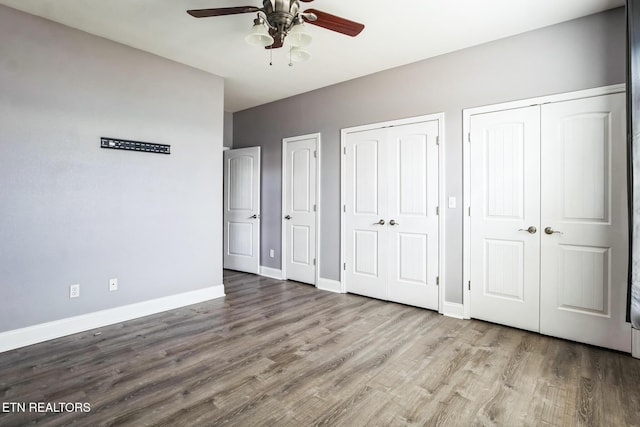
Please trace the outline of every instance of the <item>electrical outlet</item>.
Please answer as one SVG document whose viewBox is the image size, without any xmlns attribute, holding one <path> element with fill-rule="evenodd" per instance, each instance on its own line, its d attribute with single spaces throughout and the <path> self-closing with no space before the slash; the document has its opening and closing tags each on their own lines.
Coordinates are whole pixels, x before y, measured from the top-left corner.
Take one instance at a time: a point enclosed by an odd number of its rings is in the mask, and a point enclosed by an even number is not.
<svg viewBox="0 0 640 427">
<path fill-rule="evenodd" d="M 69 290 L 69 297 L 72 298 L 78 298 L 80 295 L 80 285 L 78 284 L 73 284 L 75 285 L 70 285 Z"/>
<path fill-rule="evenodd" d="M 275 253 L 274 249 L 270 249 L 269 254 L 271 258 L 274 258 L 275 254 Z"/>
<path fill-rule="evenodd" d="M 113 278 L 109 280 L 109 291 L 117 291 L 118 289 L 118 280 L 117 278 Z"/>
</svg>

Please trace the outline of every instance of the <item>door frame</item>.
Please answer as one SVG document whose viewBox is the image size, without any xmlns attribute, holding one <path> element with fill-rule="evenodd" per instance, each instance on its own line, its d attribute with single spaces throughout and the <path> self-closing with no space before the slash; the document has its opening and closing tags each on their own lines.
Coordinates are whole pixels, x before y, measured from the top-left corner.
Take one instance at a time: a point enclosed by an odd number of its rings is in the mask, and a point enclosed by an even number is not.
<svg viewBox="0 0 640 427">
<path fill-rule="evenodd" d="M 463 290 L 462 295 L 463 319 L 471 319 L 470 280 L 470 244 L 471 240 L 470 235 L 470 169 L 470 130 L 471 117 L 475 115 L 550 103 L 593 97 L 623 92 L 627 89 L 625 83 L 607 86 L 525 99 L 502 103 L 463 109 L 463 227 Z"/>
<path fill-rule="evenodd" d="M 309 139 L 316 139 L 316 145 L 315 149 L 316 153 L 315 160 L 316 165 L 315 200 L 316 207 L 315 224 L 315 240 L 316 260 L 314 280 L 314 286 L 318 288 L 320 265 L 320 244 L 319 240 L 320 232 L 320 216 L 321 206 L 320 202 L 321 154 L 321 133 L 317 132 L 312 134 L 283 138 L 282 143 L 282 169 L 281 182 L 282 186 L 281 191 L 281 260 L 281 271 L 282 279 L 286 280 L 287 276 L 286 271 L 287 241 L 286 236 L 285 221 L 283 214 L 286 208 L 285 193 L 286 195 L 286 169 L 285 165 L 286 159 L 286 147 L 288 143 Z"/>
<path fill-rule="evenodd" d="M 340 140 L 340 169 L 341 173 L 340 182 L 340 263 L 339 267 L 340 273 L 340 292 L 345 294 L 347 287 L 344 268 L 346 247 L 345 236 L 346 170 L 345 154 L 347 137 L 351 133 L 411 124 L 438 120 L 438 144 L 440 148 L 438 152 L 438 206 L 440 210 L 438 217 L 438 273 L 439 281 L 438 304 L 438 313 L 443 312 L 446 281 L 444 264 L 445 244 L 445 235 L 444 184 L 444 174 L 445 166 L 444 162 L 445 120 L 445 112 L 437 113 L 363 125 L 341 129 Z"/>
</svg>

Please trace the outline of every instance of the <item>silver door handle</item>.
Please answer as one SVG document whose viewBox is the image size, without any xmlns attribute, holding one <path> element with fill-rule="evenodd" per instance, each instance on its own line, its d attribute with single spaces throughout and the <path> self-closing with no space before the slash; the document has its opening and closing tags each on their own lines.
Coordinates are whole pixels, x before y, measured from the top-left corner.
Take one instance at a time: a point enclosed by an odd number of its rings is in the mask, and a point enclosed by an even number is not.
<svg viewBox="0 0 640 427">
<path fill-rule="evenodd" d="M 546 227 L 544 230 L 545 233 L 549 235 L 556 234 L 563 234 L 563 232 L 554 230 L 553 229 L 552 227 Z"/>
<path fill-rule="evenodd" d="M 384 219 L 380 219 L 379 221 L 373 224 L 374 225 L 384 225 L 385 223 Z"/>
<path fill-rule="evenodd" d="M 293 218 L 289 215 L 287 215 L 283 218 L 287 220 L 289 220 Z"/>
<path fill-rule="evenodd" d="M 520 229 L 517 231 L 526 231 L 531 234 L 535 234 L 537 232 L 537 228 L 534 226 L 530 226 L 526 229 Z"/>
<path fill-rule="evenodd" d="M 389 225 L 393 226 L 398 225 L 400 224 L 394 221 L 396 220 L 391 219 L 389 222 Z"/>
</svg>

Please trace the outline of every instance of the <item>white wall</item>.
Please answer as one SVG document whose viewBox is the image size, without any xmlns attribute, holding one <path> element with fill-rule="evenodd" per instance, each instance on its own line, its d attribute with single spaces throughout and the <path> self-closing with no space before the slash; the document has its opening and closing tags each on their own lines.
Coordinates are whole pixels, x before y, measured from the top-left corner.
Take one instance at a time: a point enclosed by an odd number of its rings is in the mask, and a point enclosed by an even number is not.
<svg viewBox="0 0 640 427">
<path fill-rule="evenodd" d="M 50 321 L 205 288 L 222 284 L 222 220 L 221 215 L 223 116 L 223 79 L 86 33 L 0 6 L 0 285 L 3 303 L 0 312 L 0 332 Z M 171 144 L 172 155 L 129 152 L 98 148 L 102 136 Z M 81 284 L 81 298 L 69 300 L 68 285 Z M 120 290 L 108 293 L 108 278 L 118 277 Z"/>
<path fill-rule="evenodd" d="M 625 26 L 624 7 L 618 9 L 552 26 L 357 79 L 240 112 L 234 114 L 234 148 L 258 145 L 262 146 L 262 215 L 261 258 L 266 267 L 280 268 L 281 152 L 281 138 L 318 132 L 322 133 L 321 227 L 324 233 L 320 236 L 320 277 L 339 280 L 340 240 L 340 160 L 339 145 L 340 129 L 347 127 L 439 112 L 446 113 L 445 170 L 446 195 L 458 198 L 458 209 L 443 209 L 446 222 L 446 302 L 462 303 L 462 140 L 462 110 L 466 108 L 625 82 Z M 274 247 L 277 256 L 269 259 L 267 251 Z"/>
</svg>

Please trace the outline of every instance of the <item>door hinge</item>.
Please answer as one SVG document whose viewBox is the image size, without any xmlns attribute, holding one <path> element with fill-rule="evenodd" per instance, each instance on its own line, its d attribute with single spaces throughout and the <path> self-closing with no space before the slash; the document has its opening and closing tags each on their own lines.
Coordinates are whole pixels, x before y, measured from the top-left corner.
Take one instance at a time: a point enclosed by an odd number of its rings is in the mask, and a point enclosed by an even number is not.
<svg viewBox="0 0 640 427">
<path fill-rule="evenodd" d="M 347 204 L 343 205 L 343 212 L 347 213 L 346 212 L 346 205 Z"/>
<path fill-rule="evenodd" d="M 343 147 L 343 154 L 346 155 L 347 154 L 347 150 L 346 147 Z"/>
<path fill-rule="evenodd" d="M 469 131 L 468 136 L 468 141 L 470 144 L 471 140 L 471 134 Z"/>
<path fill-rule="evenodd" d="M 471 209 L 469 206 L 468 211 L 468 216 L 471 216 Z"/>
<path fill-rule="evenodd" d="M 316 266 L 316 258 L 314 258 L 313 261 L 313 265 Z"/>
<path fill-rule="evenodd" d="M 470 292 L 471 288 L 471 281 L 468 281 L 468 289 Z"/>
<path fill-rule="evenodd" d="M 343 268 L 346 272 L 346 264 L 347 266 L 346 261 L 343 265 Z"/>
<path fill-rule="evenodd" d="M 317 210 L 317 206 L 315 203 L 313 206 L 313 211 L 316 212 Z"/>
<path fill-rule="evenodd" d="M 440 282 L 439 277 L 438 275 L 436 278 L 436 285 L 439 286 Z"/>
<path fill-rule="evenodd" d="M 437 206 L 436 209 L 436 215 L 439 215 L 439 206 Z"/>
<path fill-rule="evenodd" d="M 313 154 L 315 159 L 316 157 L 317 159 L 317 151 L 314 150 Z"/>
<path fill-rule="evenodd" d="M 439 145 L 439 136 L 436 136 L 436 145 Z"/>
</svg>

